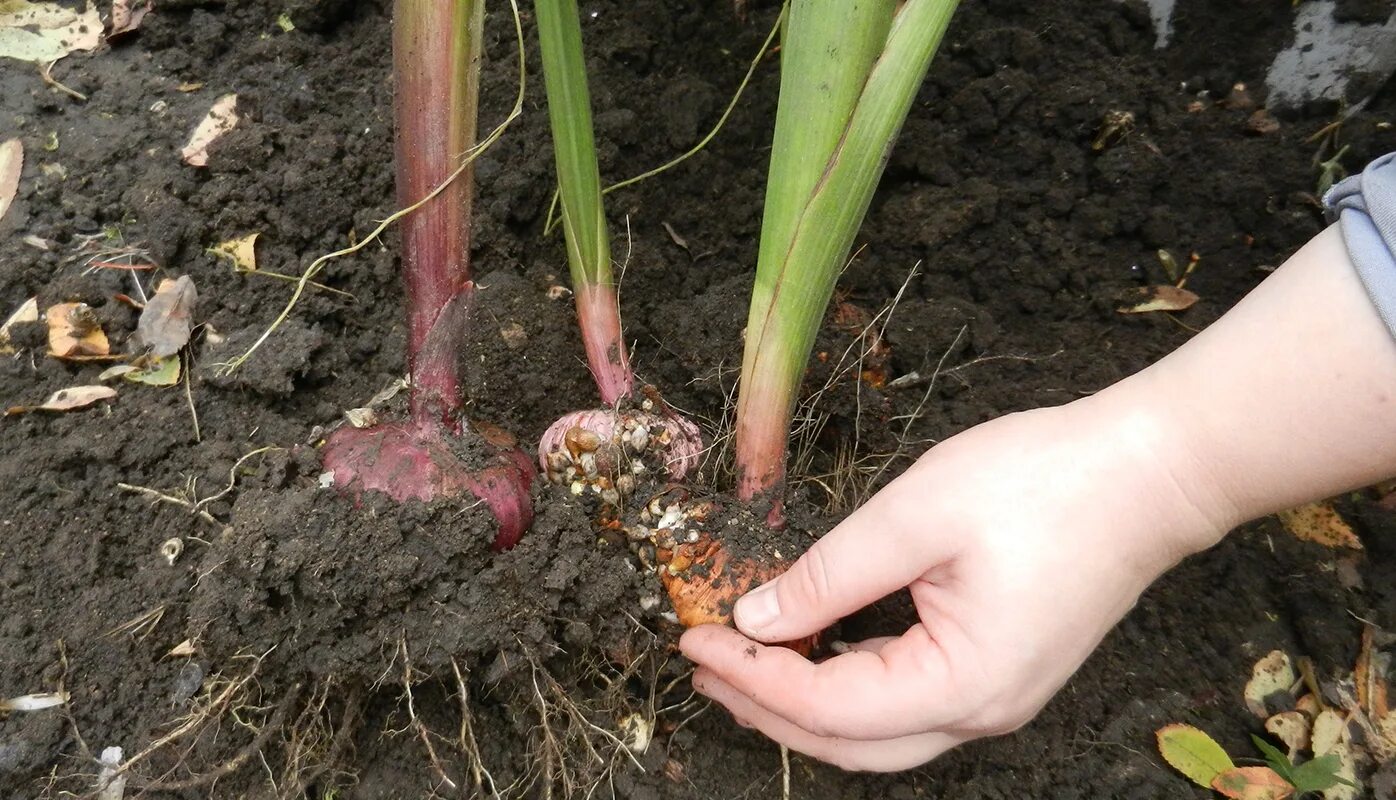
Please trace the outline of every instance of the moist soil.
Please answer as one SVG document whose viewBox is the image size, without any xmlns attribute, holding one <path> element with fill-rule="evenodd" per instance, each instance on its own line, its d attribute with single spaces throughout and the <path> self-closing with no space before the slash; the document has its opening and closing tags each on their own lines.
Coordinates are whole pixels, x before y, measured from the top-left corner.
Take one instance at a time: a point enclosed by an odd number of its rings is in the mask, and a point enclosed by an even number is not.
<svg viewBox="0 0 1396 800">
<path fill-rule="evenodd" d="M 0 698 L 63 689 L 66 707 L 0 718 L 0 797 L 90 795 L 101 749 L 119 745 L 132 758 L 127 796 L 376 798 L 472 795 L 729 798 L 782 796 L 781 752 L 692 696 L 657 582 L 624 546 L 599 544 L 582 503 L 538 481 L 534 529 L 513 552 L 492 554 L 490 518 L 469 503 L 353 503 L 320 487 L 317 442 L 405 372 L 403 313 L 394 234 L 330 265 L 312 289 L 243 370 L 224 376 L 218 367 L 259 336 L 288 300 L 290 283 L 233 269 L 208 248 L 255 232 L 258 270 L 288 274 L 366 234 L 393 209 L 388 11 L 385 2 L 160 0 L 135 35 L 59 62 L 53 76 L 87 100 L 59 92 L 18 61 L 0 66 L 0 133 L 22 138 L 27 155 L 18 197 L 0 224 L 0 313 L 26 301 L 90 303 L 119 351 L 135 328 L 136 312 L 119 300 L 165 276 L 191 275 L 200 293 L 186 382 L 167 389 L 122 383 L 116 401 L 64 414 L 28 413 L 0 420 Z M 974 1 L 962 6 L 892 156 L 808 376 L 789 505 L 796 546 L 806 545 L 933 443 L 1005 412 L 1068 402 L 1144 367 L 1212 322 L 1322 226 L 1315 161 L 1345 144 L 1348 169 L 1396 146 L 1390 87 L 1327 138 L 1311 139 L 1338 116 L 1336 105 L 1277 115 L 1263 133 L 1253 121 L 1270 55 L 1290 41 L 1289 4 L 1179 2 L 1176 44 L 1155 52 L 1147 9 L 1137 3 Z M 1240 755 L 1259 726 L 1239 698 L 1253 661 L 1276 647 L 1311 658 L 1322 678 L 1350 672 L 1364 620 L 1396 628 L 1396 519 L 1361 493 L 1339 505 L 1368 544 L 1364 558 L 1293 540 L 1273 519 L 1254 523 L 1159 581 L 1035 722 L 1007 737 L 969 744 L 918 770 L 891 776 L 850 775 L 792 754 L 792 798 L 1167 798 L 1208 796 L 1168 769 L 1152 750 L 1154 729 L 1173 720 L 1199 724 Z M 777 55 L 766 57 L 720 136 L 680 167 L 608 197 L 636 370 L 703 425 L 715 448 L 696 485 L 718 492 L 730 487 L 730 418 L 777 86 Z M 567 294 L 563 244 L 544 233 L 553 170 L 537 55 L 526 10 L 527 88 L 521 115 L 478 163 L 473 253 L 480 288 L 466 364 L 469 413 L 533 442 L 556 416 L 595 403 Z M 581 4 L 603 174 L 611 180 L 635 175 L 691 147 L 719 117 L 774 19 L 775 5 L 593 0 Z M 15 354 L 0 358 L 0 401 L 32 405 L 62 387 L 94 383 L 105 365 L 47 358 L 40 325 L 14 328 Z M 487 21 L 482 130 L 501 122 L 512 106 L 519 80 L 512 18 L 503 5 Z M 1179 315 L 1116 313 L 1122 290 L 1165 281 L 1157 249 L 1201 257 L 1188 285 L 1201 300 Z M 232 92 L 241 120 L 198 168 L 180 163 L 179 148 L 216 97 Z M 903 630 L 910 610 L 896 598 L 843 623 L 846 639 Z M 884 313 L 899 298 L 878 343 L 847 322 Z M 87 267 L 90 261 L 153 263 L 153 273 Z M 1133 123 L 1101 138 L 1111 112 L 1130 112 Z M 877 353 L 877 373 L 858 378 L 857 356 Z M 184 543 L 172 565 L 160 552 L 171 537 Z M 124 484 L 186 501 L 163 504 Z M 651 739 L 632 756 L 618 743 Z M 378 412 L 402 414 L 402 394 Z"/>
</svg>

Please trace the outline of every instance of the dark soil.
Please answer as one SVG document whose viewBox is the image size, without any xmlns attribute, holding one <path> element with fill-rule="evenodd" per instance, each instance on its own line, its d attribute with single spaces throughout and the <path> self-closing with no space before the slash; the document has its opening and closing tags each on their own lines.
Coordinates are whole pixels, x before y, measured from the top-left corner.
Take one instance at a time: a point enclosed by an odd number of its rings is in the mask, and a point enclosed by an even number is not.
<svg viewBox="0 0 1396 800">
<path fill-rule="evenodd" d="M 404 372 L 404 326 L 394 235 L 328 267 L 322 280 L 354 298 L 313 290 L 243 372 L 219 378 L 216 367 L 256 337 L 285 304 L 289 283 L 235 272 L 206 248 L 255 231 L 260 269 L 293 274 L 391 214 L 389 21 L 382 1 L 161 0 L 134 37 L 58 63 L 54 77 L 90 98 L 78 103 L 14 61 L 0 66 L 0 135 L 22 137 L 27 155 L 18 201 L 0 223 L 0 316 L 29 299 L 91 303 L 119 350 L 135 326 L 135 313 L 112 298 L 135 291 L 131 272 L 82 269 L 94 248 L 139 247 L 163 275 L 193 276 L 202 331 L 188 389 L 121 385 L 117 402 L 67 414 L 5 417 L 0 431 L 0 697 L 65 688 L 68 708 L 0 719 L 0 797 L 91 792 L 96 750 L 119 744 L 128 758 L 177 733 L 133 768 L 130 783 L 186 797 L 418 797 L 453 794 L 436 769 L 469 788 L 474 765 L 457 742 L 471 740 L 500 790 L 542 798 L 546 785 L 601 797 L 778 798 L 782 765 L 776 747 L 691 699 L 656 584 L 623 548 L 598 546 L 584 514 L 551 486 L 537 489 L 538 522 L 518 549 L 492 555 L 490 523 L 479 508 L 349 503 L 320 487 L 316 441 Z M 806 391 L 820 394 L 802 434 L 790 509 L 807 542 L 933 442 L 1008 411 L 1066 402 L 1140 369 L 1216 318 L 1321 226 L 1313 136 L 1337 109 L 1311 109 L 1264 136 L 1247 129 L 1252 108 L 1216 102 L 1239 80 L 1262 105 L 1264 66 L 1288 37 L 1288 15 L 1251 3 L 1180 2 L 1177 45 L 1155 53 L 1146 10 L 1134 2 L 977 0 L 963 6 L 907 124 L 840 290 L 842 300 L 876 314 L 906 285 L 886 333 L 889 376 L 911 387 L 877 391 L 839 367 L 855 339 L 834 324 L 822 337 Z M 1252 662 L 1275 647 L 1312 657 L 1323 676 L 1352 669 L 1362 618 L 1396 628 L 1396 518 L 1360 497 L 1345 508 L 1369 544 L 1356 587 L 1341 582 L 1332 552 L 1291 540 L 1273 520 L 1256 523 L 1161 580 L 1035 723 L 1009 737 L 969 745 L 916 772 L 870 778 L 792 758 L 792 797 L 1166 798 L 1204 796 L 1155 757 L 1152 730 L 1171 720 L 1201 724 L 1238 754 L 1258 727 L 1239 699 Z M 722 134 L 696 157 L 662 176 L 610 196 L 616 252 L 626 257 L 622 301 L 639 373 L 715 433 L 722 429 L 738 365 L 778 75 L 769 58 Z M 561 413 L 595 403 L 568 301 L 548 295 L 566 274 L 561 242 L 541 235 L 553 170 L 536 52 L 530 47 L 525 113 L 478 163 L 474 258 L 481 289 L 469 373 L 470 411 L 532 442 Z M 583 5 L 603 174 L 619 180 L 688 149 L 719 116 L 775 15 L 771 2 L 751 2 L 745 23 L 723 3 L 594 0 Z M 17 355 L 0 358 L 0 401 L 31 404 L 64 387 L 95 382 L 103 366 L 48 359 L 34 324 L 16 330 Z M 1202 256 L 1190 285 L 1203 300 L 1178 317 L 1116 314 L 1119 291 L 1163 278 L 1156 249 Z M 483 128 L 496 124 L 513 104 L 517 75 L 511 22 L 504 5 L 488 21 Z M 1391 88 L 1340 129 L 1349 169 L 1396 146 Z M 182 165 L 177 151 L 213 99 L 236 91 L 242 123 L 213 147 L 207 169 Z M 848 637 L 897 631 L 909 612 L 894 601 L 844 624 Z M 657 715 L 653 744 L 632 761 L 610 739 Z M 1134 125 L 1099 151 L 1091 146 L 1108 111 L 1131 111 Z M 207 520 L 117 485 L 203 500 Z M 719 457 L 701 480 L 720 489 L 729 476 Z M 173 566 L 158 551 L 172 536 L 186 545 Z M 470 730 L 462 734 L 462 686 L 469 696 Z M 194 656 L 166 655 L 188 638 Z"/>
</svg>

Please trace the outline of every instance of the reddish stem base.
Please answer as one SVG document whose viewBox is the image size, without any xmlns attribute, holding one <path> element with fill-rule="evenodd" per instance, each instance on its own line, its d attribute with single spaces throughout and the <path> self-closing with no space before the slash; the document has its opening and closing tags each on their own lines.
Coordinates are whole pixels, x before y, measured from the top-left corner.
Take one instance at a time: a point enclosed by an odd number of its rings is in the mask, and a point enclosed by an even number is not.
<svg viewBox="0 0 1396 800">
<path fill-rule="evenodd" d="M 439 499 L 473 497 L 485 503 L 500 525 L 492 546 L 497 551 L 511 549 L 534 519 L 529 487 L 534 473 L 531 459 L 496 434 L 486 436 L 470 431 L 458 435 L 437 424 L 405 422 L 363 428 L 341 428 L 329 437 L 323 451 L 323 463 L 339 489 L 356 497 L 367 491 L 378 491 L 402 503 L 412 499 L 428 502 Z M 490 453 L 481 466 L 465 463 L 459 452 L 461 442 L 451 440 L 462 436 L 476 436 Z"/>
</svg>

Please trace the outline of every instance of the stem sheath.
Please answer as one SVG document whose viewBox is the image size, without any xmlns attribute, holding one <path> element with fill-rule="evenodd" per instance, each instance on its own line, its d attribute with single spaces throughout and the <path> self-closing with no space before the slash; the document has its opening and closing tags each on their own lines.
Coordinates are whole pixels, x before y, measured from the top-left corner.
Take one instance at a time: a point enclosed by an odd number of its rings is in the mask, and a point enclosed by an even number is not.
<svg viewBox="0 0 1396 800">
<path fill-rule="evenodd" d="M 576 296 L 577 310 L 590 368 L 604 402 L 611 406 L 633 389 L 633 378 L 622 334 L 616 289 L 612 275 L 609 234 L 604 214 L 577 5 L 575 0 L 534 0 L 562 208 L 562 216 L 570 271 Z"/>
<path fill-rule="evenodd" d="M 748 501 L 781 490 L 785 475 L 789 428 L 803 372 L 841 267 L 847 258 L 892 147 L 955 8 L 957 0 L 908 0 L 901 4 L 863 0 L 793 0 L 784 40 L 781 90 L 756 278 L 748 321 L 736 430 L 739 497 Z M 868 48 L 875 42 L 877 48 L 869 59 Z"/>
<path fill-rule="evenodd" d="M 460 161 L 475 143 L 483 9 L 483 0 L 396 0 L 394 7 L 393 53 L 395 82 L 395 158 L 397 202 L 402 206 L 412 205 L 431 192 L 458 169 Z M 409 304 L 408 355 L 412 381 L 411 410 L 415 422 L 456 426 L 455 414 L 461 405 L 457 359 L 464 331 L 465 303 L 470 284 L 469 246 L 473 179 L 468 168 L 435 197 L 402 221 L 402 265 Z"/>
</svg>

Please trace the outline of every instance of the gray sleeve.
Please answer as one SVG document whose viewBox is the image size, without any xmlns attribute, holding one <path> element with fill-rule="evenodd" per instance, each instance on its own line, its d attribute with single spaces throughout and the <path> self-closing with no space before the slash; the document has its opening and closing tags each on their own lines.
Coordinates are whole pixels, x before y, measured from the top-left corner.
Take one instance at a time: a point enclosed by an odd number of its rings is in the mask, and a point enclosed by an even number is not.
<svg viewBox="0 0 1396 800">
<path fill-rule="evenodd" d="M 1323 198 L 1329 217 L 1337 219 L 1351 259 L 1366 290 L 1388 328 L 1396 335 L 1396 211 L 1396 152 L 1381 157 L 1370 163 L 1361 174 L 1350 176 L 1331 188 Z"/>
</svg>

